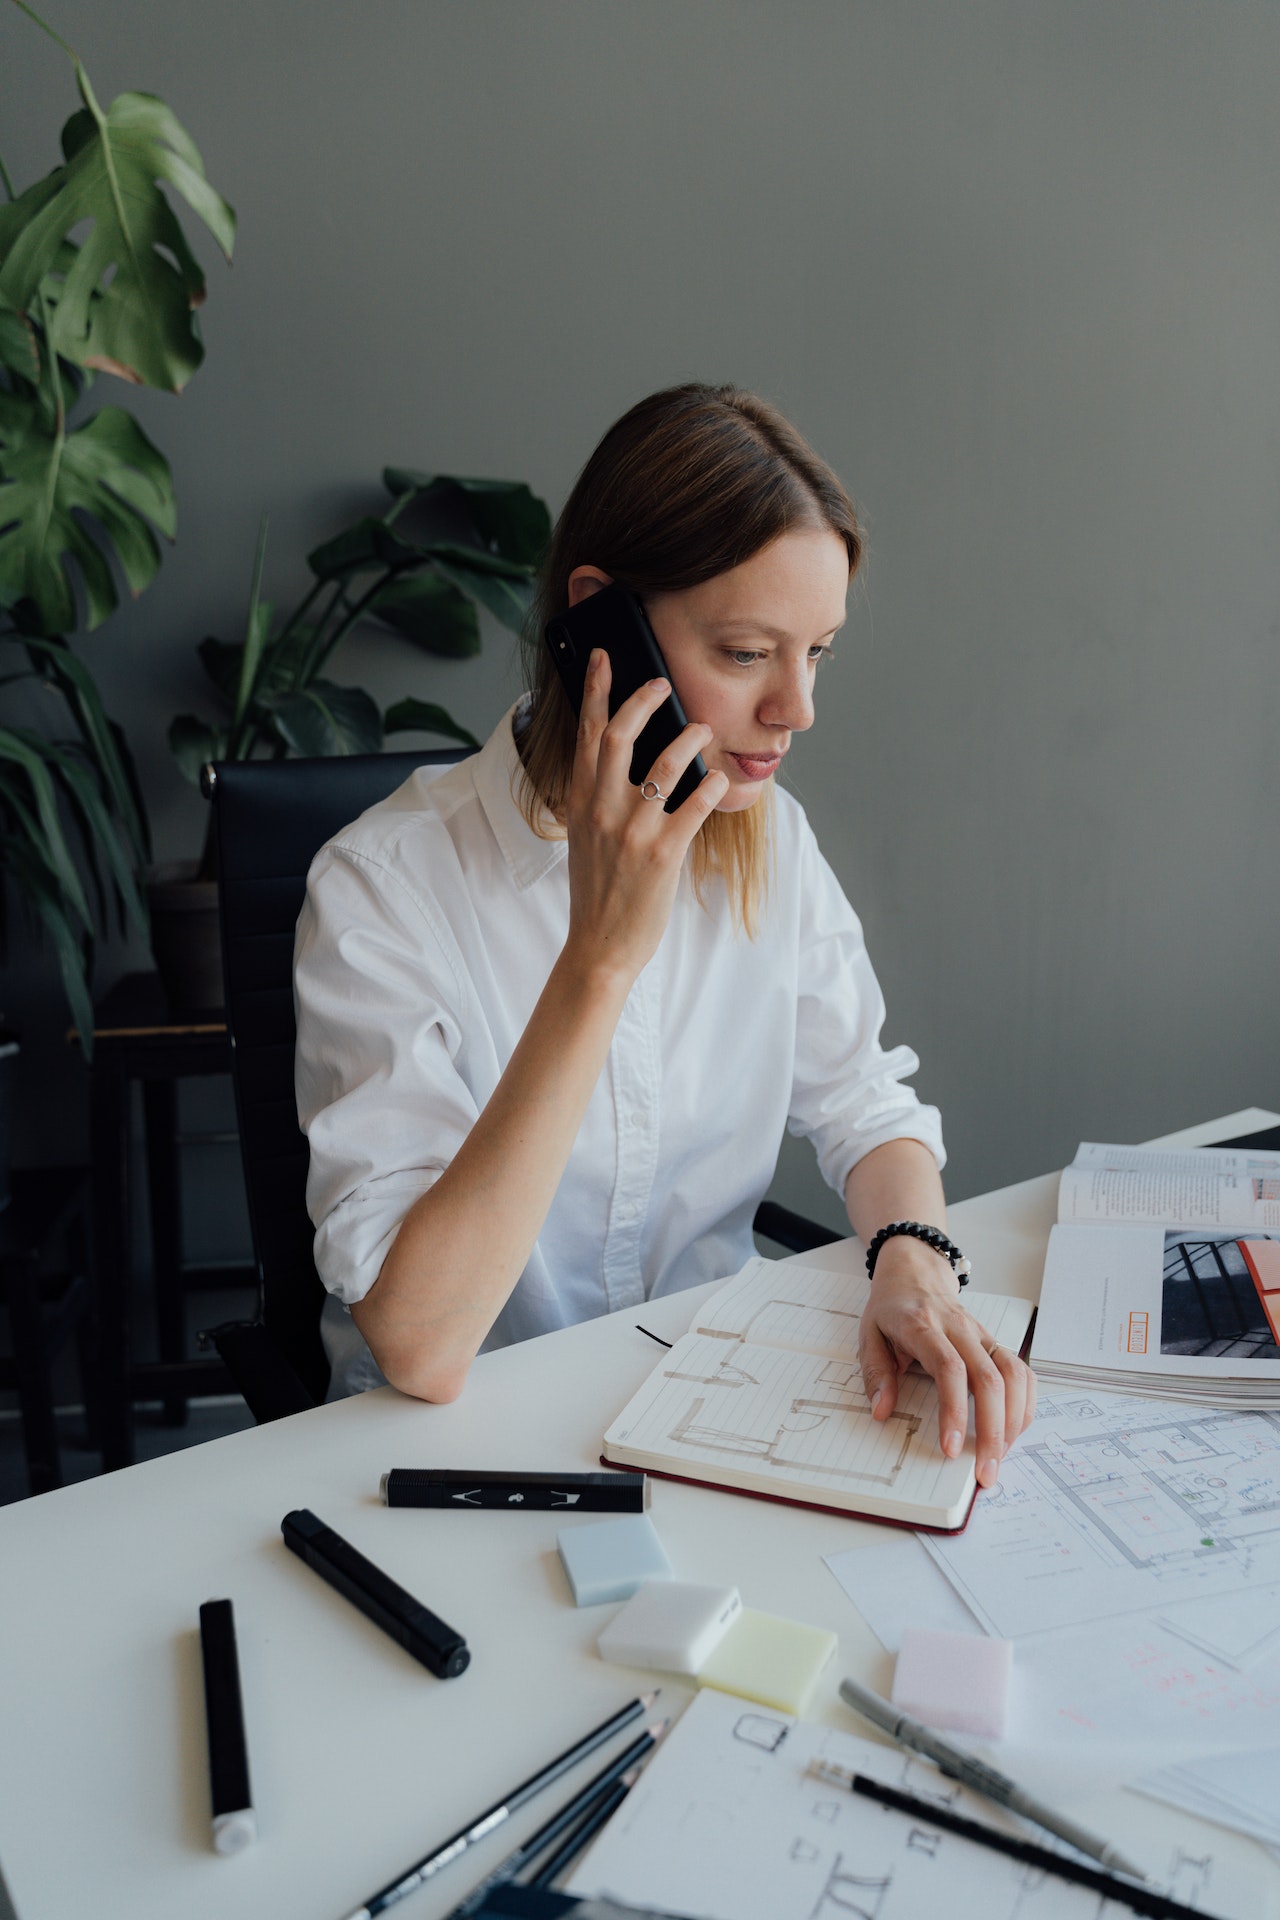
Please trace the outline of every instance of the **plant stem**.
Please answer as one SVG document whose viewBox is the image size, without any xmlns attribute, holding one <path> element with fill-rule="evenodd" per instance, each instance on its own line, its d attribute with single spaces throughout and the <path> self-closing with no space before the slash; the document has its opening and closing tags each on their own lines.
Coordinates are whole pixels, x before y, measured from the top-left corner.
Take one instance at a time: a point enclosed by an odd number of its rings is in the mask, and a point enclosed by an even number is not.
<svg viewBox="0 0 1280 1920">
<path fill-rule="evenodd" d="M 12 202 L 17 196 L 9 173 L 2 156 L 0 156 L 0 178 L 3 182 L 8 198 Z"/>
<path fill-rule="evenodd" d="M 302 622 L 306 614 L 327 583 L 321 579 L 317 579 L 312 585 L 302 601 L 290 616 L 272 644 L 272 652 L 279 650 L 285 641 Z M 328 610 L 322 615 L 318 624 L 318 629 L 322 629 L 325 622 L 330 616 L 334 603 L 341 593 L 340 583 Z"/>
<path fill-rule="evenodd" d="M 269 518 L 264 514 L 260 523 L 246 623 L 246 631 L 232 725 L 233 731 L 241 724 L 255 688 L 259 666 L 264 653 L 266 636 L 262 632 L 258 613 Z"/>
<path fill-rule="evenodd" d="M 343 637 L 359 620 L 380 591 L 395 574 L 397 570 L 389 567 L 367 592 L 356 602 L 350 606 L 347 614 L 324 644 L 314 661 L 309 679 L 319 672 Z"/>
<path fill-rule="evenodd" d="M 49 531 L 65 441 L 65 412 L 56 349 L 52 344 L 51 318 L 45 293 L 42 287 L 37 290 L 43 333 L 43 351 L 49 367 L 55 420 L 54 449 L 34 544 L 34 551 L 42 551 Z"/>
<path fill-rule="evenodd" d="M 25 0 L 14 0 L 14 4 L 38 25 L 78 65 L 78 60 L 74 51 L 34 10 Z"/>
<path fill-rule="evenodd" d="M 325 633 L 330 622 L 340 607 L 345 604 L 345 581 L 339 580 L 333 583 L 334 590 L 327 605 L 315 625 L 312 639 L 296 676 L 296 685 L 306 686 L 317 671 L 322 658 L 327 656 Z"/>
<path fill-rule="evenodd" d="M 396 497 L 391 506 L 382 518 L 382 522 L 386 527 L 390 528 L 395 520 L 403 510 L 417 495 L 420 489 L 414 489 L 405 492 Z"/>
</svg>

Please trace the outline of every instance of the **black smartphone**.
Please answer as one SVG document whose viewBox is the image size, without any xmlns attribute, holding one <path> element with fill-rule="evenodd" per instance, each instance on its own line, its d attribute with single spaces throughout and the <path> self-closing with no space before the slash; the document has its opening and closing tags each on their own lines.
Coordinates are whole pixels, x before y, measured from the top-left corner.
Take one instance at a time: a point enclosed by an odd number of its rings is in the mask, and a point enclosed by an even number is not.
<svg viewBox="0 0 1280 1920">
<path fill-rule="evenodd" d="M 593 648 L 599 646 L 609 654 L 612 672 L 608 706 L 611 717 L 638 688 L 654 678 L 671 679 L 642 603 L 632 591 L 616 583 L 596 591 L 566 613 L 548 622 L 544 638 L 575 714 L 580 713 L 587 665 Z M 630 773 L 632 784 L 639 785 L 648 779 L 655 761 L 689 723 L 674 689 L 649 720 L 636 740 Z M 708 772 L 701 755 L 696 756 L 664 803 L 667 812 L 674 811 L 695 789 Z"/>
</svg>

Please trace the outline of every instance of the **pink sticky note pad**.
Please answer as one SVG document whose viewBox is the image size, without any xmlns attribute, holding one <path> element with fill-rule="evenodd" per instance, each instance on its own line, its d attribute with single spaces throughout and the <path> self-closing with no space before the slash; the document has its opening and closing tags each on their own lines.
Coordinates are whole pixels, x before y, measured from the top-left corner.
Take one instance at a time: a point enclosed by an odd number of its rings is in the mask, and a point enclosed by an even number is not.
<svg viewBox="0 0 1280 1920">
<path fill-rule="evenodd" d="M 931 1727 L 999 1738 L 1005 1731 L 1013 1650 L 1011 1641 L 950 1632 L 905 1628 L 897 1661 L 891 1697 L 894 1704 Z"/>
</svg>

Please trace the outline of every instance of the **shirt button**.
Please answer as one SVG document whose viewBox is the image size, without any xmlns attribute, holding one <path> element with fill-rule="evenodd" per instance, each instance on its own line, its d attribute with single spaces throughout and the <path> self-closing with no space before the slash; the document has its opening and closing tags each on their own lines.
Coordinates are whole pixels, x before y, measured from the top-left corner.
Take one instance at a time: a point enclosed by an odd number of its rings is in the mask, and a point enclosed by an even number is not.
<svg viewBox="0 0 1280 1920">
<path fill-rule="evenodd" d="M 639 1107 L 631 1113 L 631 1123 L 634 1128 L 639 1129 L 647 1125 L 649 1118 L 648 1110 Z"/>
<path fill-rule="evenodd" d="M 628 1222 L 634 1220 L 637 1216 L 639 1209 L 635 1203 L 629 1202 L 623 1204 L 619 1209 L 619 1219 Z"/>
</svg>

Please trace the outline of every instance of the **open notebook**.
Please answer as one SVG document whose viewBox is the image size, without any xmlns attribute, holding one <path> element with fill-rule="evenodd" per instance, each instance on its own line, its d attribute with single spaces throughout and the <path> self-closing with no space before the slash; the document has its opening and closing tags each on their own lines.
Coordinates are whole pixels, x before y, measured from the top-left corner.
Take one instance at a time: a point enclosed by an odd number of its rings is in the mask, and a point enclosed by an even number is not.
<svg viewBox="0 0 1280 1920">
<path fill-rule="evenodd" d="M 931 1529 L 956 1530 L 965 1523 L 976 1489 L 973 1434 L 956 1460 L 947 1460 L 939 1447 L 936 1393 L 932 1381 L 912 1369 L 901 1383 L 896 1410 L 883 1424 L 872 1419 L 857 1360 L 859 1321 L 869 1293 L 866 1277 L 835 1273 L 792 1263 L 755 1259 L 711 1297 L 689 1332 L 676 1343 L 605 1434 L 605 1460 L 729 1488 Z M 1034 1308 L 1026 1301 L 966 1291 L 963 1303 L 1001 1345 L 1019 1350 Z"/>
</svg>

